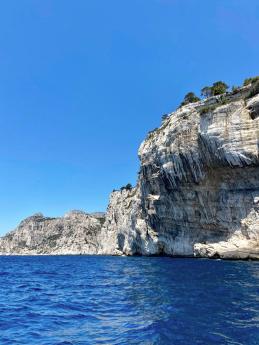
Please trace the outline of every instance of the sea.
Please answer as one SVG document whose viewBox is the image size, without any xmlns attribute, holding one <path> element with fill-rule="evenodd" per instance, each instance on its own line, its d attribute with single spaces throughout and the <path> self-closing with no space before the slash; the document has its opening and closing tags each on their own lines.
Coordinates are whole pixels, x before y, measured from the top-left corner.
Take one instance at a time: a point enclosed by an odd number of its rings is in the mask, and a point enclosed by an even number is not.
<svg viewBox="0 0 259 345">
<path fill-rule="evenodd" d="M 171 345 L 211 345 L 215 344 L 252 345 L 259 345 L 259 262 L 251 261 L 230 261 L 199 259 L 186 259 L 163 257 L 62 256 L 0 256 L 0 345 L 86 345 L 90 344 L 121 345 L 139 344 L 148 345 L 158 344 Z"/>
</svg>

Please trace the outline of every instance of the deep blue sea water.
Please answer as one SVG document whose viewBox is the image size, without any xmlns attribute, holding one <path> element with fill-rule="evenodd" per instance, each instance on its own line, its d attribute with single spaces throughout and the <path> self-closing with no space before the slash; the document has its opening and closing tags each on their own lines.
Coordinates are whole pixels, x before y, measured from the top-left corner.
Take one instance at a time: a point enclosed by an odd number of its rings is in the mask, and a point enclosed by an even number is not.
<svg viewBox="0 0 259 345">
<path fill-rule="evenodd" d="M 53 257 L 47 256 L 35 257 L 0 257 L 0 344 L 7 345 L 25 344 L 40 345 L 58 345 L 115 344 L 121 345 L 138 344 L 202 345 L 225 344 L 259 345 L 259 262 L 221 261 L 186 259 L 131 257 L 62 256 Z"/>
</svg>

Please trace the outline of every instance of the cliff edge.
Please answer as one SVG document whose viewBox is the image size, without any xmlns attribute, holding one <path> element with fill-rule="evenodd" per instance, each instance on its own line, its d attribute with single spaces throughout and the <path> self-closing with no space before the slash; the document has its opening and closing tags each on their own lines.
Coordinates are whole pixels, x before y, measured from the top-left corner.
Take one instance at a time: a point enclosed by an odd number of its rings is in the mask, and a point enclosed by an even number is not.
<svg viewBox="0 0 259 345">
<path fill-rule="evenodd" d="M 163 255 L 239 259 L 259 259 L 259 98 L 258 89 L 254 90 L 252 86 L 248 85 L 233 92 L 182 106 L 163 120 L 161 127 L 149 133 L 138 152 L 141 164 L 136 187 L 122 189 L 111 194 L 106 216 L 90 215 L 78 212 L 70 214 L 62 218 L 48 218 L 38 215 L 25 219 L 15 230 L 0 239 L 0 253 L 5 254 L 98 254 L 121 255 Z"/>
<path fill-rule="evenodd" d="M 104 214 L 100 213 L 91 215 L 81 211 L 71 211 L 62 217 L 52 218 L 43 216 L 43 214 L 39 213 L 27 218 L 21 222 L 17 228 L 0 239 L 0 254 L 5 255 L 22 255 L 49 254 L 53 255 L 74 254 L 96 254 L 98 250 L 97 236 L 101 229 L 104 219 Z"/>
<path fill-rule="evenodd" d="M 139 148 L 139 155 L 141 166 L 137 186 L 131 190 L 116 191 L 111 195 L 105 223 L 101 253 L 120 253 L 128 255 L 161 255 L 232 258 L 259 258 L 259 94 L 253 95 L 249 86 L 240 89 L 239 92 L 212 97 L 206 100 L 186 105 L 169 115 L 163 122 L 161 127 L 149 133 L 146 139 Z"/>
</svg>

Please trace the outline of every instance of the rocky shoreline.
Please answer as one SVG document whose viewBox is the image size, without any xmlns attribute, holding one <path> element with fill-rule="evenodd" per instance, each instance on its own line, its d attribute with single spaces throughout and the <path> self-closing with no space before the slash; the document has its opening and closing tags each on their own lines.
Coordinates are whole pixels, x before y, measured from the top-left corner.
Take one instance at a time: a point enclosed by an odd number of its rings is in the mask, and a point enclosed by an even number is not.
<svg viewBox="0 0 259 345">
<path fill-rule="evenodd" d="M 214 96 L 204 100 L 182 106 L 174 112 L 165 117 L 160 127 L 150 132 L 140 147 L 138 153 L 141 164 L 137 185 L 133 188 L 127 188 L 112 192 L 106 214 L 89 214 L 79 211 L 73 211 L 60 218 L 50 218 L 37 214 L 23 220 L 17 228 L 0 239 L 0 255 L 78 255 L 163 255 L 175 257 L 201 257 L 231 259 L 259 259 L 259 94 L 251 95 L 251 85 L 223 96 Z"/>
</svg>

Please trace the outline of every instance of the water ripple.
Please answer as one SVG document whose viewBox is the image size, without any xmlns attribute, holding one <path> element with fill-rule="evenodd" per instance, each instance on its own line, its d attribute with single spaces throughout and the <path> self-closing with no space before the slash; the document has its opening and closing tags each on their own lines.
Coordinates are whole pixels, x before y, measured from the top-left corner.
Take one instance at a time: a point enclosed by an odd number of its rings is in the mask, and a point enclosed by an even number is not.
<svg viewBox="0 0 259 345">
<path fill-rule="evenodd" d="M 139 344 L 150 345 L 156 344 L 185 345 L 195 344 L 206 345 L 259 345 L 259 262 L 237 262 L 160 258 L 126 258 L 114 257 L 60 256 L 46 257 L 0 257 L 0 344 L 13 345 L 86 345 L 90 344 L 119 345 Z"/>
</svg>

